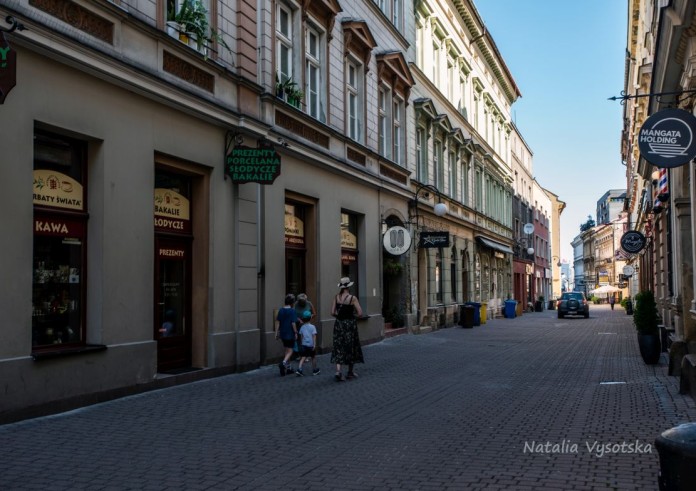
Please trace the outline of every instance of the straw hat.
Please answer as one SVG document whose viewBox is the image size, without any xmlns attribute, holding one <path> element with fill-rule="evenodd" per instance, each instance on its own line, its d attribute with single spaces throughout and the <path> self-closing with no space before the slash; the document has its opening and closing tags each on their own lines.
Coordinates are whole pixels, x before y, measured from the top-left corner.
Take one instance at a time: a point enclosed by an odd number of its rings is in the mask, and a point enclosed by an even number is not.
<svg viewBox="0 0 696 491">
<path fill-rule="evenodd" d="M 351 281 L 349 277 L 343 277 L 340 279 L 340 283 L 338 285 L 339 288 L 347 288 L 353 285 L 355 283 Z"/>
</svg>

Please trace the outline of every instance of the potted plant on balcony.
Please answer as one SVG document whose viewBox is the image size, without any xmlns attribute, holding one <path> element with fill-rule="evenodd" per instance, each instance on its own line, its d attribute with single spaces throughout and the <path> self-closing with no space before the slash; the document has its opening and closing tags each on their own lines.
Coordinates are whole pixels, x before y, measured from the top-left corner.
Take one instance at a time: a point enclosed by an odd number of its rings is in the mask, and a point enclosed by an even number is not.
<svg viewBox="0 0 696 491">
<path fill-rule="evenodd" d="M 208 19 L 208 12 L 205 6 L 201 0 L 183 0 L 181 6 L 174 19 L 176 23 L 180 26 L 180 40 L 187 43 L 199 51 L 207 53 L 208 45 L 215 40 L 229 51 L 231 50 L 220 33 L 216 30 L 211 28 Z"/>
<path fill-rule="evenodd" d="M 642 358 L 646 364 L 655 364 L 659 362 L 661 352 L 660 335 L 658 325 L 658 315 L 657 308 L 654 296 L 651 291 L 648 290 L 637 293 L 634 298 L 635 304 L 633 311 L 633 319 L 637 332 L 639 347 Z"/>
</svg>

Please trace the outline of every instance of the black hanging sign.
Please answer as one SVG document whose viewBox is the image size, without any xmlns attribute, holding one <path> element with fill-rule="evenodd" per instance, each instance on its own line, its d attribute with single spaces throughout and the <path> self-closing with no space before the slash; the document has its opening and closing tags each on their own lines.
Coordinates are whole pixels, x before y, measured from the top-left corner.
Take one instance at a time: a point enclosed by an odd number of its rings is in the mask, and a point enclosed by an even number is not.
<svg viewBox="0 0 696 491">
<path fill-rule="evenodd" d="M 419 247 L 424 248 L 441 248 L 450 246 L 450 239 L 449 232 L 445 231 L 430 232 L 424 231 L 420 233 L 420 238 Z"/>
<path fill-rule="evenodd" d="M 652 164 L 662 168 L 674 168 L 689 163 L 696 155 L 696 116 L 682 109 L 666 109 L 657 112 L 650 116 L 642 125 L 638 136 L 639 150 L 642 157 Z"/>
<path fill-rule="evenodd" d="M 16 86 L 16 51 L 13 50 L 5 38 L 4 33 L 0 32 L 0 104 L 3 104 L 10 90 Z"/>
<path fill-rule="evenodd" d="M 645 247 L 646 243 L 646 237 L 641 233 L 637 231 L 633 230 L 632 231 L 628 231 L 623 234 L 620 240 L 621 248 L 628 253 L 633 254 L 640 252 Z"/>
<path fill-rule="evenodd" d="M 274 148 L 270 145 L 259 145 L 258 148 L 239 146 L 234 147 L 226 157 L 225 170 L 225 174 L 230 177 L 234 183 L 245 183 L 254 182 L 266 185 L 273 183 L 276 178 L 280 175 L 281 161 L 280 156 Z"/>
</svg>

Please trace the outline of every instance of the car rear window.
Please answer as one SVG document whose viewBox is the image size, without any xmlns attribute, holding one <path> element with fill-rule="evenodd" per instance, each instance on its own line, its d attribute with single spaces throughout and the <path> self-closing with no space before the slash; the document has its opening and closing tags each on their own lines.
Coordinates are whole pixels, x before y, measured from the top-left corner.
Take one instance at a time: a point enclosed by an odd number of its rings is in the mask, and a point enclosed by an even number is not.
<svg viewBox="0 0 696 491">
<path fill-rule="evenodd" d="M 582 301 L 583 299 L 583 294 L 581 293 L 565 293 L 562 295 L 562 299 L 566 300 L 573 299 L 579 300 Z"/>
</svg>

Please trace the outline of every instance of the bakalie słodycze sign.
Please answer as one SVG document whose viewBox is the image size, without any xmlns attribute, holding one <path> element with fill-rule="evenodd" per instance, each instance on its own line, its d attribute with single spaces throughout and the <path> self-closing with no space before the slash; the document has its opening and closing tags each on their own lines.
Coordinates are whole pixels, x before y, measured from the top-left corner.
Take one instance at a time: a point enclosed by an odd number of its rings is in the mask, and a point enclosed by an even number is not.
<svg viewBox="0 0 696 491">
<path fill-rule="evenodd" d="M 689 112 L 679 109 L 666 109 L 652 115 L 643 123 L 638 136 L 639 149 L 642 157 L 653 165 L 664 168 L 674 168 L 690 162 L 696 155 L 696 118 Z"/>
<path fill-rule="evenodd" d="M 225 170 L 226 174 L 231 177 L 234 183 L 243 183 L 254 182 L 262 184 L 271 184 L 280 174 L 281 161 L 280 156 L 272 147 L 253 148 L 244 146 L 236 146 L 227 156 Z"/>
</svg>

